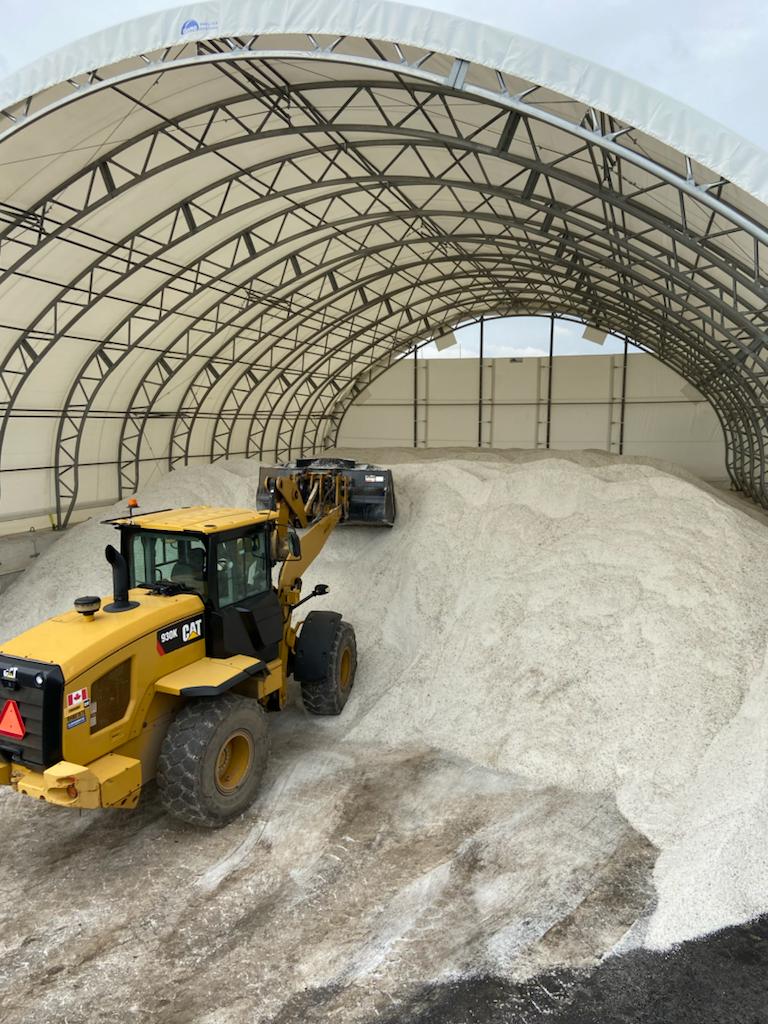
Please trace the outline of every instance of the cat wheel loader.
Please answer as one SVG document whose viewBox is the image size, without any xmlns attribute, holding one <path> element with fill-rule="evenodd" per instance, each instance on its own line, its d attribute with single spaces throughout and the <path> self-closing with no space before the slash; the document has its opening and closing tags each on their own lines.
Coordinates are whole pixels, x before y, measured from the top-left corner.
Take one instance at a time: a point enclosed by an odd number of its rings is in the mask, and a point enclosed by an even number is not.
<svg viewBox="0 0 768 1024">
<path fill-rule="evenodd" d="M 30 797 L 68 808 L 134 808 L 144 785 L 155 778 L 163 806 L 175 817 L 198 826 L 219 827 L 244 811 L 255 798 L 267 758 L 267 714 L 284 708 L 291 674 L 300 683 L 305 707 L 316 715 L 338 715 L 344 707 L 355 679 L 357 658 L 354 628 L 336 612 L 314 610 L 299 622 L 294 617 L 302 604 L 328 591 L 322 584 L 302 598 L 302 576 L 339 522 L 393 524 L 394 498 L 390 471 L 337 460 L 304 460 L 289 467 L 272 467 L 260 475 L 259 495 L 266 508 L 250 510 L 197 506 L 143 513 L 132 498 L 129 515 L 108 521 L 120 531 L 120 551 L 110 544 L 105 551 L 113 573 L 113 597 L 80 596 L 70 612 L 55 616 L 0 646 L 0 782 Z"/>
</svg>

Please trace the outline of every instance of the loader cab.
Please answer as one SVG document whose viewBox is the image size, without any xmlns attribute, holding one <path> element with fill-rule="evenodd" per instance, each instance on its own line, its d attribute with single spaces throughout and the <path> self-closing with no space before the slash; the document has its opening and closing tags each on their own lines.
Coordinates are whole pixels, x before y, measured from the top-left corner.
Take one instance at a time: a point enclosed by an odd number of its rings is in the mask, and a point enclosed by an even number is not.
<svg viewBox="0 0 768 1024">
<path fill-rule="evenodd" d="M 251 526 L 211 533 L 159 530 L 128 526 L 122 528 L 122 549 L 128 563 L 130 586 L 162 588 L 169 584 L 178 584 L 199 594 L 205 606 L 206 618 L 206 653 L 211 657 L 222 658 L 240 654 L 271 661 L 278 657 L 282 630 L 282 614 L 277 594 L 273 586 L 270 547 L 272 523 L 264 522 Z"/>
<path fill-rule="evenodd" d="M 271 524 L 263 524 L 246 530 L 211 536 L 209 577 L 212 596 L 209 637 L 209 654 L 213 657 L 224 657 L 234 654 L 244 654 L 260 658 L 266 662 L 278 658 L 283 625 L 281 606 L 272 582 L 272 563 L 270 554 Z"/>
</svg>

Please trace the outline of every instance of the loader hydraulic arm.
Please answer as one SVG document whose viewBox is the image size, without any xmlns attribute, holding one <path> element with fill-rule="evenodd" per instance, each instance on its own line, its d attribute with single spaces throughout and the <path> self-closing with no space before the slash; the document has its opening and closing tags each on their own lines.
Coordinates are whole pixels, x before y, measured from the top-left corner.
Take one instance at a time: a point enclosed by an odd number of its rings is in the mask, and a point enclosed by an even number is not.
<svg viewBox="0 0 768 1024">
<path fill-rule="evenodd" d="M 341 519 L 348 504 L 346 481 L 317 472 L 310 481 L 309 494 L 305 502 L 293 476 L 276 477 L 273 484 L 277 513 L 277 545 L 285 551 L 288 547 L 288 532 L 290 527 L 307 527 L 310 515 L 314 514 L 314 520 L 301 536 L 301 554 L 284 561 L 279 577 L 278 594 L 283 605 L 293 605 L 299 601 L 299 593 L 295 585 L 323 548 L 330 534 Z"/>
<path fill-rule="evenodd" d="M 301 535 L 301 554 L 295 558 L 290 558 L 284 562 L 280 573 L 278 585 L 278 593 L 282 603 L 289 591 L 293 591 L 295 582 L 302 577 L 304 573 L 320 552 L 325 544 L 328 537 L 340 520 L 342 508 L 338 506 L 328 512 Z"/>
<path fill-rule="evenodd" d="M 282 529 L 285 534 L 289 525 L 306 527 L 308 522 L 307 510 L 304 501 L 293 477 L 288 476 L 274 478 L 274 491 L 278 514 L 278 530 Z"/>
</svg>

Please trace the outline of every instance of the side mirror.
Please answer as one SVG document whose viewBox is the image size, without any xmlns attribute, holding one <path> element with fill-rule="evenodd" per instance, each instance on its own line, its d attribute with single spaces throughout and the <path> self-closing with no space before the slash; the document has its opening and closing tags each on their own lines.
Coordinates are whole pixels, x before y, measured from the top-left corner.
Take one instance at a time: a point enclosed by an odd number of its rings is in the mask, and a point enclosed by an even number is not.
<svg viewBox="0 0 768 1024">
<path fill-rule="evenodd" d="M 301 543 L 300 538 L 297 532 L 293 527 L 289 527 L 287 533 L 288 549 L 292 558 L 297 559 L 301 557 Z"/>
</svg>

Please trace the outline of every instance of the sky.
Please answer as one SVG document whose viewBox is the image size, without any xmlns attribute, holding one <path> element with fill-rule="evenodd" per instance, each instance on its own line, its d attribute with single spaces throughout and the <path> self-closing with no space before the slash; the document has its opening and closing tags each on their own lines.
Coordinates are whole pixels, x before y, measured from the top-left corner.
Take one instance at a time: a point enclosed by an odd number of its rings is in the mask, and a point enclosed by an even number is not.
<svg viewBox="0 0 768 1024">
<path fill-rule="evenodd" d="M 768 61 L 764 55 L 768 36 L 768 2 L 764 0 L 642 0 L 535 0 L 473 0 L 470 17 L 554 46 L 623 73 L 692 106 L 768 150 L 768 119 L 765 115 L 765 98 L 768 94 Z M 77 0 L 69 5 L 57 0 L 0 0 L 0 76 L 8 74 L 50 51 L 90 33 L 173 5 L 153 0 L 131 0 L 130 6 L 116 0 Z M 547 321 L 520 318 L 487 326 L 487 355 L 537 355 L 547 352 Z M 610 339 L 600 348 L 578 339 L 581 331 L 575 324 L 558 324 L 556 343 L 557 354 L 617 351 L 624 346 Z M 440 354 L 445 358 L 477 354 L 478 330 L 469 326 L 457 337 L 462 343 Z M 419 6 L 467 17 L 467 0 L 419 0 Z M 194 3 L 186 8 L 194 15 Z M 424 355 L 438 355 L 430 349 Z"/>
<path fill-rule="evenodd" d="M 483 349 L 484 358 L 526 358 L 547 356 L 549 351 L 550 317 L 530 317 L 501 318 L 486 321 L 484 326 Z M 624 341 L 608 335 L 602 345 L 583 340 L 584 325 L 570 321 L 555 320 L 553 355 L 599 355 L 624 353 Z M 457 326 L 453 333 L 456 344 L 440 350 L 432 343 L 421 347 L 418 352 L 419 358 L 440 359 L 475 358 L 479 356 L 480 331 L 477 323 L 468 322 Z M 630 353 L 640 351 L 633 346 L 629 346 Z"/>
</svg>

